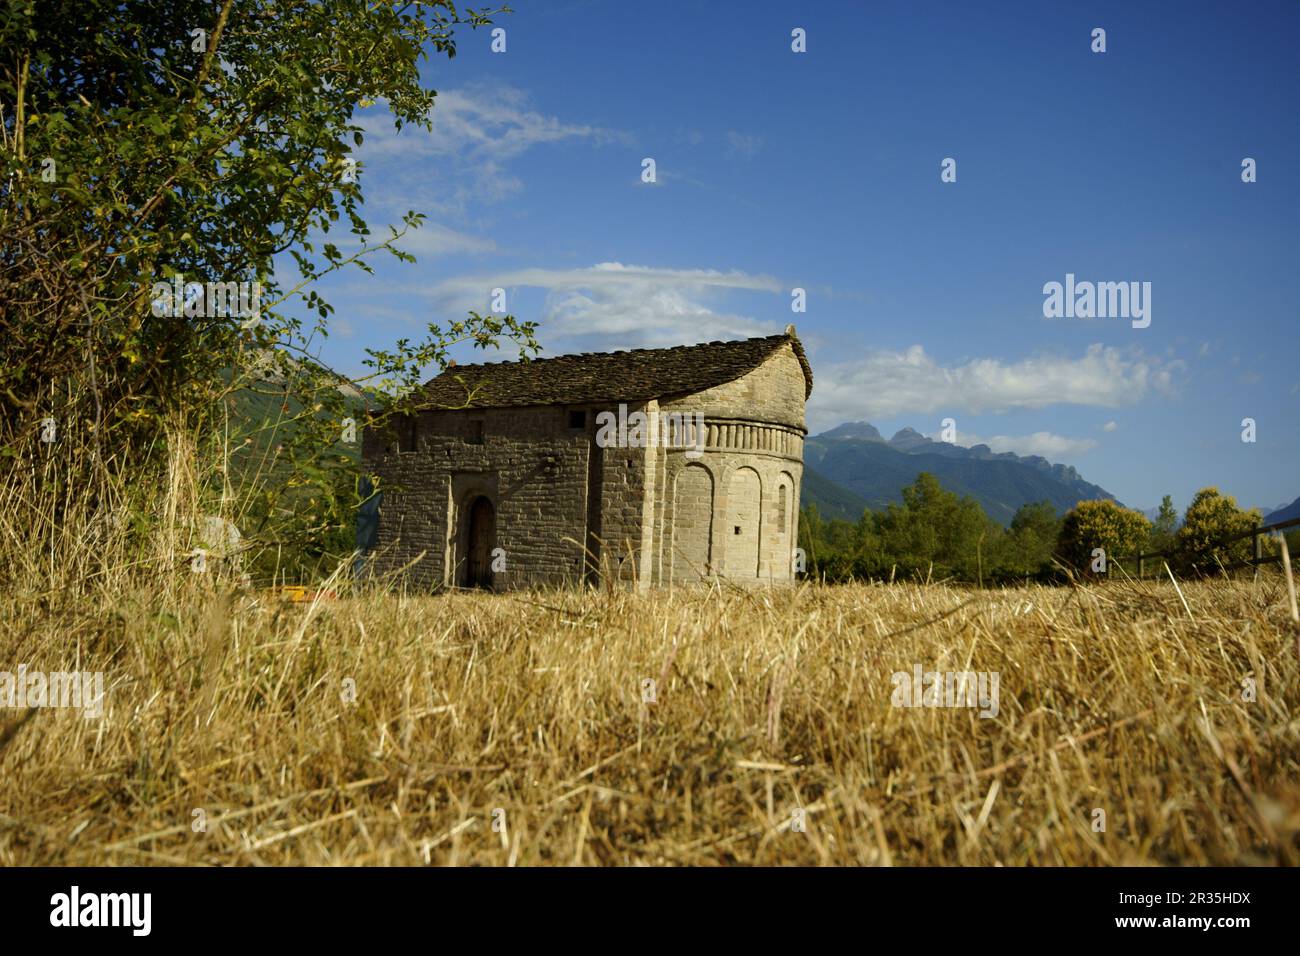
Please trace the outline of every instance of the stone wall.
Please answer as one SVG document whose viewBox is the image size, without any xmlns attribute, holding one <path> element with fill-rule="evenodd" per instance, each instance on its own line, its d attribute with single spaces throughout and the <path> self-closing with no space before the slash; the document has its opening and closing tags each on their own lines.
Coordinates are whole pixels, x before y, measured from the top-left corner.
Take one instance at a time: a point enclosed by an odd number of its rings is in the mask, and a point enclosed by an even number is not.
<svg viewBox="0 0 1300 956">
<path fill-rule="evenodd" d="M 806 379 L 792 346 L 787 345 L 750 373 L 734 381 L 697 394 L 663 402 L 663 412 L 673 414 L 705 413 L 707 441 L 703 457 L 689 462 L 681 450 L 664 450 L 660 498 L 671 506 L 664 508 L 659 542 L 667 560 L 661 561 L 657 583 L 686 583 L 699 577 L 690 573 L 703 549 L 695 536 L 707 524 L 709 540 L 707 576 L 720 575 L 738 584 L 791 580 L 802 472 Z M 713 498 L 706 519 L 694 510 L 700 506 L 701 487 L 711 486 Z M 677 504 L 685 479 L 693 512 L 683 515 Z M 782 520 L 782 493 L 786 501 Z"/>
<path fill-rule="evenodd" d="M 584 574 L 583 543 L 588 525 L 588 469 L 592 444 L 590 428 L 569 429 L 567 408 L 549 408 L 428 411 L 419 414 L 413 449 L 400 448 L 409 431 L 383 437 L 368 429 L 364 441 L 364 459 L 369 472 L 377 476 L 383 493 L 375 552 L 376 571 L 392 571 L 414 562 L 407 576 L 415 587 L 429 587 L 459 583 L 455 574 L 464 532 L 463 515 L 477 495 L 487 495 L 496 509 L 496 546 L 504 550 L 505 571 L 495 576 L 499 588 L 562 584 L 580 581 Z"/>
<path fill-rule="evenodd" d="M 700 459 L 689 460 L 679 451 L 664 452 L 662 488 L 666 503 L 656 538 L 661 555 L 654 584 L 685 584 L 718 575 L 740 585 L 787 581 L 792 577 L 793 550 L 797 542 L 798 496 L 803 465 L 799 460 L 769 451 L 709 448 Z M 782 522 L 781 494 L 786 500 Z"/>
<path fill-rule="evenodd" d="M 806 427 L 804 414 L 807 384 L 802 367 L 791 344 L 786 344 L 754 370 L 730 382 L 692 395 L 663 402 L 664 411 L 703 412 L 709 419 L 735 419 L 784 425 L 803 431 Z"/>
<path fill-rule="evenodd" d="M 544 407 L 426 411 L 385 435 L 368 428 L 362 449 L 366 469 L 378 478 L 383 493 L 372 565 L 381 573 L 406 568 L 409 583 L 423 589 L 457 584 L 469 538 L 465 516 L 478 496 L 486 496 L 495 508 L 496 547 L 503 550 L 504 569 L 493 576 L 495 588 L 567 585 L 609 576 L 640 587 L 686 583 L 720 575 L 743 584 L 790 580 L 797 521 L 803 452 L 805 380 L 798 358 L 788 344 L 751 373 L 719 387 L 662 403 L 629 404 L 625 414 L 705 415 L 703 455 L 689 455 L 684 447 L 665 447 L 656 439 L 647 446 L 598 448 L 595 437 L 598 408 Z M 571 418 L 575 411 L 583 414 L 581 428 Z"/>
</svg>

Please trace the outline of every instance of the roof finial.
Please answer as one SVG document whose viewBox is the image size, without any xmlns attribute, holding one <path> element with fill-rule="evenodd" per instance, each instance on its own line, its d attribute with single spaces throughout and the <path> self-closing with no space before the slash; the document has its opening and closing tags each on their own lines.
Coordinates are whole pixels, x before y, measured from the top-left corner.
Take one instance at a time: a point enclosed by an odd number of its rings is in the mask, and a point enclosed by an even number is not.
<svg viewBox="0 0 1300 956">
<path fill-rule="evenodd" d="M 787 324 L 785 331 L 785 335 L 791 337 L 795 337 L 796 335 L 795 324 Z"/>
</svg>

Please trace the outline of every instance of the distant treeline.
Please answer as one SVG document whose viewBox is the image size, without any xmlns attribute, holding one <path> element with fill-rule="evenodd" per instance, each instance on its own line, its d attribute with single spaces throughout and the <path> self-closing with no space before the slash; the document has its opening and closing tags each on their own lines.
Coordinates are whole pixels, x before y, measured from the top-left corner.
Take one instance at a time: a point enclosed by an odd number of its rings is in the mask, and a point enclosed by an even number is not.
<svg viewBox="0 0 1300 956">
<path fill-rule="evenodd" d="M 1171 568 L 1183 575 L 1211 574 L 1252 556 L 1252 540 L 1224 541 L 1261 523 L 1259 510 L 1239 510 L 1234 499 L 1211 487 L 1199 491 L 1180 521 L 1170 496 L 1165 496 L 1155 522 L 1110 500 L 1082 501 L 1063 516 L 1047 501 L 1022 505 L 1006 529 L 987 515 L 975 499 L 950 493 L 932 474 L 924 473 L 902 491 L 903 502 L 880 512 L 865 511 L 857 523 L 842 519 L 824 520 L 814 504 L 802 511 L 798 541 L 806 556 L 808 576 L 831 581 L 864 580 L 952 580 L 986 585 L 1028 580 L 1053 581 L 1076 575 L 1118 573 L 1117 563 L 1130 573 L 1136 571 L 1131 556 L 1157 551 L 1169 553 Z M 1266 554 L 1274 543 L 1265 541 Z M 1292 535 L 1293 549 L 1300 536 Z"/>
</svg>

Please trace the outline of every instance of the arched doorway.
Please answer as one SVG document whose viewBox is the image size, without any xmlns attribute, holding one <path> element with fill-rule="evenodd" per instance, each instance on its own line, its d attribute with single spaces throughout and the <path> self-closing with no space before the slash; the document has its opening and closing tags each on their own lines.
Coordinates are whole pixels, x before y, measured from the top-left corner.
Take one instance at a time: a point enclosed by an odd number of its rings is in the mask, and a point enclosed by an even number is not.
<svg viewBox="0 0 1300 956">
<path fill-rule="evenodd" d="M 495 547 L 495 508 L 487 496 L 479 496 L 471 502 L 467 512 L 466 549 L 462 584 L 467 587 L 491 588 L 493 584 L 492 553 Z"/>
</svg>

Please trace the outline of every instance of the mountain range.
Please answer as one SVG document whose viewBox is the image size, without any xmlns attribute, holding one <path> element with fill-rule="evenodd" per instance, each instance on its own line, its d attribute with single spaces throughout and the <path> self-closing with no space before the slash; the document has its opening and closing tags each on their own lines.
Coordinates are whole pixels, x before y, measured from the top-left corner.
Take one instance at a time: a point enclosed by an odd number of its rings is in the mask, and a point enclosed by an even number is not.
<svg viewBox="0 0 1300 956">
<path fill-rule="evenodd" d="M 883 510 L 890 502 L 901 503 L 901 491 L 923 472 L 932 473 L 947 490 L 976 499 L 990 517 L 1006 526 L 1022 504 L 1048 500 L 1063 514 L 1081 500 L 1115 498 L 1108 491 L 1084 480 L 1072 466 L 1051 463 L 1040 456 L 1019 456 L 1011 452 L 995 453 L 985 444 L 968 447 L 930 439 L 911 428 L 904 428 L 887 440 L 868 422 L 846 423 L 806 440 L 804 454 L 803 496 L 805 504 L 815 504 L 824 517 L 857 520 L 864 509 Z"/>
<path fill-rule="evenodd" d="M 1300 497 L 1287 505 L 1282 506 L 1271 512 L 1264 513 L 1264 524 L 1271 524 L 1293 519 L 1294 518 L 1300 518 Z"/>
</svg>

